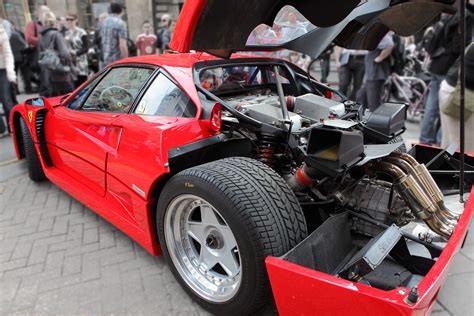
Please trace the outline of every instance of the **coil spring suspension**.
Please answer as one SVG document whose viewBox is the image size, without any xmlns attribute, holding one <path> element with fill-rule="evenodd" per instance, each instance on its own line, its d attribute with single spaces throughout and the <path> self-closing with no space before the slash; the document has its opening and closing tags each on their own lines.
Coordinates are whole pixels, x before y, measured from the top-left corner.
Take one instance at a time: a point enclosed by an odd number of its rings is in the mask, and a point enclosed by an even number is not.
<svg viewBox="0 0 474 316">
<path fill-rule="evenodd" d="M 262 162 L 271 167 L 273 167 L 274 163 L 275 153 L 277 145 L 277 141 L 273 135 L 269 134 L 262 133 L 260 136 L 259 141 L 259 145 L 257 149 L 257 158 Z"/>
</svg>

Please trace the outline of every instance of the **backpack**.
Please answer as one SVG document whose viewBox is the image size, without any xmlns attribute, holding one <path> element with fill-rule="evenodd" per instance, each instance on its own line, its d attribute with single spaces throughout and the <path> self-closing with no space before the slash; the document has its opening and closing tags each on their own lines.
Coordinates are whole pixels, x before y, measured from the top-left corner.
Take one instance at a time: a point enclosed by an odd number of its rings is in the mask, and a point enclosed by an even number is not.
<svg viewBox="0 0 474 316">
<path fill-rule="evenodd" d="M 437 23 L 433 26 L 427 29 L 423 37 L 423 46 L 426 52 L 430 55 L 431 59 L 434 59 L 443 55 L 448 54 L 458 49 L 459 45 L 456 41 L 458 37 L 456 36 L 458 27 L 459 17 L 457 16 L 453 16 L 449 18 L 442 19 Z"/>
<path fill-rule="evenodd" d="M 40 52 L 38 63 L 40 66 L 45 68 L 53 72 L 63 73 L 67 73 L 71 71 L 71 67 L 63 62 L 56 49 L 55 48 L 57 38 L 57 34 L 52 36 L 52 39 L 47 48 Z"/>
</svg>

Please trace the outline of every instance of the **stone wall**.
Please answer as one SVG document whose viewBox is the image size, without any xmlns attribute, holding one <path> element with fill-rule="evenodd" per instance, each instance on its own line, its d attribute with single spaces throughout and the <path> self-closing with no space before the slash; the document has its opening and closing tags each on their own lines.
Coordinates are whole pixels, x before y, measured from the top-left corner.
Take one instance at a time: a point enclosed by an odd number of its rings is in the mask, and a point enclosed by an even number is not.
<svg viewBox="0 0 474 316">
<path fill-rule="evenodd" d="M 143 21 L 148 20 L 153 23 L 153 19 L 152 0 L 125 0 L 125 4 L 127 16 L 126 22 L 128 27 L 129 33 L 129 37 L 133 40 L 135 40 L 138 34 L 142 33 L 142 27 Z"/>
</svg>

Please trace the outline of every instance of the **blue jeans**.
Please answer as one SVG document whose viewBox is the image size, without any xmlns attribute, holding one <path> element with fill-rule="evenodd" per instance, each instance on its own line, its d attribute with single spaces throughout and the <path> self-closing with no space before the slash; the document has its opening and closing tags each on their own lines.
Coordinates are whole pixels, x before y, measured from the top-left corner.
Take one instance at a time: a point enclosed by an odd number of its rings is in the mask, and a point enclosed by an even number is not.
<svg viewBox="0 0 474 316">
<path fill-rule="evenodd" d="M 429 144 L 433 145 L 440 144 L 441 140 L 440 118 L 439 103 L 439 95 L 438 97 L 441 82 L 444 80 L 445 76 L 442 75 L 432 74 L 432 76 L 429 88 L 430 88 L 428 96 L 426 101 L 424 114 L 421 126 L 420 143 L 425 144 Z"/>
</svg>

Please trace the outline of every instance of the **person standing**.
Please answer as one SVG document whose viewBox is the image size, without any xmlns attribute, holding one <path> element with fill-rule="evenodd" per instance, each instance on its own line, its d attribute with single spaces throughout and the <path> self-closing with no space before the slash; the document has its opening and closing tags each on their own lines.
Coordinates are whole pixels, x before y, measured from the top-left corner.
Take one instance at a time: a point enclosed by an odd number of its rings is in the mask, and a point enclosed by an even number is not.
<svg viewBox="0 0 474 316">
<path fill-rule="evenodd" d="M 21 73 L 23 78 L 25 77 L 25 62 L 24 53 L 27 46 L 26 42 L 22 34 L 14 27 L 12 27 L 12 32 L 10 38 L 10 44 L 11 48 L 14 58 L 14 66 L 15 74 Z M 11 85 L 11 97 L 14 105 L 18 103 L 16 96 L 18 93 L 18 85 Z"/>
<path fill-rule="evenodd" d="M 121 5 L 117 3 L 110 3 L 110 15 L 105 19 L 101 29 L 101 45 L 103 53 L 104 64 L 107 65 L 119 59 L 128 57 L 127 35 L 127 31 L 125 23 L 122 19 L 123 13 L 123 9 Z"/>
<path fill-rule="evenodd" d="M 356 95 L 362 84 L 364 78 L 365 70 L 364 59 L 367 51 L 363 50 L 351 50 L 336 46 L 335 51 L 335 60 L 336 66 L 339 76 L 339 91 L 351 99 L 355 101 Z M 350 91 L 349 88 L 352 81 L 352 88 Z"/>
<path fill-rule="evenodd" d="M 98 20 L 97 27 L 94 32 L 94 34 L 93 47 L 97 54 L 98 63 L 98 67 L 97 71 L 101 69 L 105 66 L 103 56 L 102 43 L 101 34 L 101 30 L 103 26 L 104 20 L 108 17 L 108 13 L 104 12 L 98 16 Z"/>
<path fill-rule="evenodd" d="M 48 12 L 43 15 L 43 28 L 40 32 L 41 36 L 39 45 L 40 57 L 48 50 L 53 49 L 60 59 L 62 65 L 67 66 L 71 66 L 71 58 L 64 38 L 60 32 L 56 27 L 56 17 L 52 12 Z M 74 87 L 71 80 L 70 72 L 62 71 L 57 71 L 49 69 L 44 69 L 45 75 L 44 77 L 47 78 L 47 85 L 52 89 L 47 91 L 46 97 L 57 96 L 66 94 L 72 91 Z"/>
<path fill-rule="evenodd" d="M 382 39 L 375 50 L 368 52 L 365 57 L 365 91 L 367 104 L 366 105 L 371 112 L 375 111 L 381 104 L 381 100 L 382 96 L 384 83 L 390 75 L 390 56 L 394 47 L 393 33 L 389 32 Z"/>
<path fill-rule="evenodd" d="M 156 43 L 157 39 L 156 35 L 152 33 L 152 28 L 151 23 L 147 20 L 145 20 L 143 24 L 143 33 L 138 35 L 136 41 L 136 45 L 138 52 L 138 56 L 151 55 L 157 53 Z"/>
<path fill-rule="evenodd" d="M 73 70 L 72 72 L 74 76 L 73 79 L 75 88 L 79 87 L 82 83 L 86 81 L 88 77 L 88 66 L 87 53 L 89 49 L 89 45 L 88 38 L 87 34 L 85 30 L 77 26 L 78 21 L 77 19 L 77 15 L 72 13 L 67 15 L 66 19 L 67 23 L 67 30 L 65 33 L 65 39 L 68 46 L 71 57 L 72 64 Z"/>
<path fill-rule="evenodd" d="M 45 87 L 44 84 L 46 82 L 45 78 L 41 78 L 41 73 L 38 64 L 38 48 L 40 37 L 40 33 L 42 26 L 42 18 L 45 13 L 50 11 L 48 7 L 43 5 L 37 7 L 34 13 L 35 19 L 30 21 L 26 24 L 24 33 L 26 42 L 27 42 L 28 46 L 26 53 L 27 66 L 26 68 L 27 70 L 23 79 L 26 93 L 33 93 L 37 92 L 32 89 L 31 83 L 33 79 L 35 73 L 39 72 L 40 76 L 39 82 L 40 91 L 47 91 L 48 87 Z"/>
<path fill-rule="evenodd" d="M 6 125 L 0 116 L 0 135 L 4 134 L 7 129 L 10 133 L 9 118 L 10 111 L 13 105 L 11 97 L 11 84 L 16 84 L 16 75 L 14 69 L 14 59 L 12 51 L 10 46 L 9 39 L 8 35 L 3 25 L 0 25 L 0 98 L 5 116 L 6 121 Z"/>
<path fill-rule="evenodd" d="M 156 47 L 159 51 L 159 53 L 163 53 L 165 50 L 169 49 L 169 44 L 171 40 L 171 32 L 170 28 L 172 22 L 171 15 L 167 14 L 165 14 L 161 16 L 160 23 L 161 23 L 159 28 L 157 32 L 157 36 Z"/>
<path fill-rule="evenodd" d="M 431 62 L 428 69 L 431 75 L 431 81 L 429 87 L 429 93 L 426 101 L 424 113 L 421 125 L 421 129 L 419 142 L 422 144 L 437 145 L 441 143 L 442 133 L 439 106 L 439 95 L 441 82 L 444 80 L 449 69 L 453 65 L 460 54 L 461 47 L 459 46 L 460 40 L 460 36 L 458 30 L 460 18 L 459 13 L 453 16 L 443 16 L 440 21 L 426 31 L 423 43 L 425 49 L 431 58 Z M 473 10 L 472 5 L 467 5 L 467 29 L 469 36 L 471 32 L 472 23 L 470 23 Z"/>
<path fill-rule="evenodd" d="M 320 66 L 321 72 L 321 82 L 324 83 L 328 83 L 328 78 L 330 71 L 330 60 L 331 56 L 334 51 L 334 44 L 330 44 L 326 49 L 319 57 Z"/>
<path fill-rule="evenodd" d="M 441 146 L 445 148 L 454 143 L 459 146 L 460 142 L 460 137 L 459 133 L 460 127 L 460 84 L 458 80 L 459 72 L 459 58 L 456 63 L 450 68 L 444 80 L 441 82 L 439 94 L 439 103 L 441 112 L 440 116 L 441 120 L 442 134 L 442 139 Z M 464 114 L 465 118 L 465 152 L 474 152 L 474 62 L 474 45 L 470 44 L 465 53 L 465 110 Z"/>
</svg>

